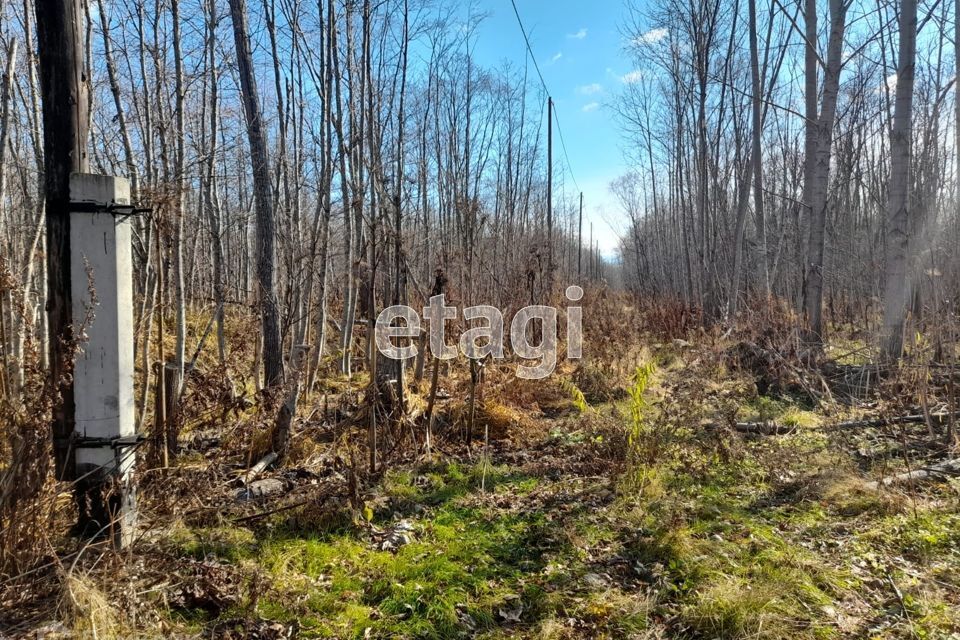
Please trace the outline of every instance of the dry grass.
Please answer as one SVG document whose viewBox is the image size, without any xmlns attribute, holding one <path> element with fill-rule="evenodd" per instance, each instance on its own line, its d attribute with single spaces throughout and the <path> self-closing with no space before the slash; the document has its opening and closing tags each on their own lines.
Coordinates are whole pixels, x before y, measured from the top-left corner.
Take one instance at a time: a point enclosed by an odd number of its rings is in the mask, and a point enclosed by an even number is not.
<svg viewBox="0 0 960 640">
<path fill-rule="evenodd" d="M 252 603 L 241 613 L 227 606 L 194 621 L 190 632 L 209 634 L 228 616 L 351 618 L 353 627 L 422 622 L 423 585 L 452 591 L 444 612 L 456 626 L 461 585 L 490 589 L 492 582 L 478 579 L 475 548 L 451 557 L 463 544 L 479 544 L 488 555 L 511 551 L 491 567 L 510 572 L 510 591 L 530 584 L 532 555 L 548 530 L 564 545 L 561 565 L 614 574 L 608 587 L 584 593 L 568 568 L 569 586 L 544 570 L 543 580 L 559 590 L 536 595 L 545 618 L 530 618 L 530 628 L 500 629 L 524 637 L 579 638 L 601 629 L 611 637 L 655 637 L 647 625 L 708 637 L 773 638 L 810 637 L 802 621 L 827 622 L 821 603 L 840 609 L 847 592 L 825 567 L 846 573 L 848 552 L 809 546 L 812 541 L 842 536 L 882 559 L 918 549 L 937 560 L 952 541 L 951 520 L 933 514 L 914 537 L 913 503 L 892 494 L 869 491 L 854 464 L 840 465 L 821 424 L 836 415 L 802 410 L 786 398 L 759 398 L 751 371 L 730 371 L 725 339 L 698 333 L 651 347 L 643 344 L 644 318 L 653 318 L 658 340 L 676 334 L 672 322 L 696 318 L 696 312 L 676 304 L 659 313 L 608 292 L 595 292 L 587 333 L 588 363 L 561 363 L 555 376 L 543 381 L 516 380 L 512 360 L 488 364 L 476 406 L 474 437 L 490 430 L 492 467 L 487 459 L 464 472 L 430 466 L 404 471 L 416 454 L 407 434 L 422 429 L 430 378 L 407 394 L 409 423 L 380 441 L 397 445 L 382 461 L 388 471 L 383 486 L 365 475 L 365 375 L 322 377 L 301 408 L 283 475 L 303 468 L 330 485 L 329 497 L 294 479 L 289 501 L 313 500 L 300 508 L 240 524 L 233 520 L 283 505 L 282 501 L 237 505 L 230 478 L 269 449 L 272 413 L 241 374 L 234 379 L 251 403 L 225 424 L 212 374 L 192 378 L 185 412 L 201 435 L 214 434 L 220 442 L 191 452 L 190 463 L 142 476 L 142 508 L 151 523 L 181 523 L 142 542 L 136 554 L 156 563 L 150 574 L 112 554 L 95 568 L 44 574 L 61 592 L 55 612 L 77 637 L 143 637 L 144 614 L 180 631 L 192 624 L 176 617 L 195 608 L 163 599 L 182 592 L 165 583 L 222 584 L 234 595 L 217 601 Z M 17 554 L 15 572 L 35 565 L 54 548 L 45 540 L 55 513 L 49 471 L 34 461 L 50 457 L 46 420 L 6 411 L 0 417 L 1 517 L 12 512 L 0 533 L 0 561 Z M 572 491 L 567 481 L 581 477 L 615 479 L 625 466 L 630 426 L 629 402 L 619 398 L 638 360 L 657 363 L 659 373 L 646 394 L 640 424 L 654 451 L 635 471 L 642 482 L 614 484 L 609 500 L 571 516 L 587 494 Z M 470 391 L 469 368 L 461 359 L 442 372 L 436 437 L 453 441 L 463 433 Z M 704 418 L 735 417 L 738 410 L 802 427 L 794 434 L 760 441 L 698 428 Z M 418 523 L 417 539 L 395 559 L 371 546 L 368 533 L 391 524 L 394 511 Z M 955 594 L 915 590 L 918 610 L 934 616 Z M 132 608 L 118 585 L 141 580 L 140 588 L 163 594 Z M 773 345 L 790 342 L 790 319 L 784 313 L 776 335 L 753 335 Z M 524 518 L 550 514 L 530 535 L 512 519 L 521 511 Z M 249 371 L 251 350 L 236 348 L 232 371 Z M 260 590 L 241 581 L 267 571 L 274 582 Z M 377 507 L 372 523 L 357 517 L 365 501 Z M 544 483 L 558 497 L 530 503 L 531 486 L 545 497 Z M 491 514 L 506 527 L 495 540 L 487 529 Z M 456 459 L 465 449 L 443 443 L 443 456 Z M 629 558 L 617 573 L 600 559 Z M 499 603 L 494 603 L 485 624 L 497 627 Z M 401 609 L 382 608 L 385 589 Z M 465 497 L 492 511 L 472 512 Z M 390 493 L 392 472 L 406 474 Z M 47 506 L 28 518 L 30 502 Z M 881 616 L 889 601 L 870 604 Z M 17 484 L 25 472 L 38 483 Z M 949 619 L 929 628 L 952 628 Z"/>
<path fill-rule="evenodd" d="M 121 613 L 108 595 L 101 591 L 92 579 L 70 572 L 63 577 L 63 596 L 58 610 L 61 621 L 79 638 L 89 638 L 109 640 L 129 637 L 128 627 L 123 621 Z"/>
<path fill-rule="evenodd" d="M 531 426 L 531 421 L 528 415 L 515 407 L 503 404 L 491 399 L 483 403 L 477 416 L 480 427 L 488 429 L 490 437 L 494 439 L 501 439 L 509 437 L 511 432 L 515 433 Z"/>
<path fill-rule="evenodd" d="M 9 580 L 35 566 L 50 550 L 49 536 L 56 506 L 56 489 L 52 474 L 52 452 L 49 421 L 54 394 L 44 383 L 44 373 L 39 366 L 39 358 L 32 343 L 25 359 L 25 380 L 20 395 L 0 399 L 0 437 L 4 444 L 2 448 L 6 455 L 0 470 L 0 578 Z"/>
</svg>

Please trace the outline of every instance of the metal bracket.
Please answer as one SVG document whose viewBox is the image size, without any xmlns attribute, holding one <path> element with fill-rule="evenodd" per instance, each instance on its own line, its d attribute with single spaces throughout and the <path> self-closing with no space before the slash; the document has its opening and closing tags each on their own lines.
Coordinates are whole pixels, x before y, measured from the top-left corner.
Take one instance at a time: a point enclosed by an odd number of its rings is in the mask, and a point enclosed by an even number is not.
<svg viewBox="0 0 960 640">
<path fill-rule="evenodd" d="M 125 436 L 114 438 L 104 438 L 80 436 L 73 436 L 72 443 L 75 448 L 104 448 L 109 447 L 115 449 L 121 449 L 135 447 L 145 441 L 146 437 L 142 434 L 135 434 L 131 436 Z"/>
<path fill-rule="evenodd" d="M 134 215 L 150 214 L 154 211 L 150 208 L 138 208 L 131 205 L 119 204 L 112 202 L 108 204 L 86 201 L 75 201 L 70 203 L 70 211 L 78 213 L 106 213 L 120 218 L 122 221 Z"/>
</svg>

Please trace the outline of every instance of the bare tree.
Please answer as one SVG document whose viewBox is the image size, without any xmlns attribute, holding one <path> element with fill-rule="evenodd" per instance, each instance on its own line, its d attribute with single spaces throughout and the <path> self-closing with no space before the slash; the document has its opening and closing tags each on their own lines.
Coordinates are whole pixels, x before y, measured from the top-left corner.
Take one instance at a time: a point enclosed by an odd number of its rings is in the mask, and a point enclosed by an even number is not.
<svg viewBox="0 0 960 640">
<path fill-rule="evenodd" d="M 823 271 L 831 153 L 843 55 L 844 34 L 848 7 L 844 0 L 830 0 L 830 28 L 825 66 L 822 99 L 816 120 L 805 124 L 815 132 L 814 155 L 806 160 L 810 167 L 807 173 L 810 184 L 807 205 L 810 211 L 808 250 L 809 262 L 806 268 L 805 287 L 805 309 L 811 341 L 818 343 L 822 341 L 824 333 L 823 312 Z M 807 77 L 807 91 L 816 90 Z M 815 2 L 808 3 L 808 12 L 815 9 Z M 813 49 L 814 43 L 808 41 L 807 47 Z"/>
<path fill-rule="evenodd" d="M 254 183 L 254 196 L 256 213 L 257 295 L 261 315 L 262 353 L 265 383 L 268 389 L 276 389 L 283 383 L 284 373 L 277 301 L 274 284 L 274 259 L 275 215 L 268 156 L 248 33 L 245 0 L 230 0 L 230 11 L 233 24 L 239 77 L 245 113 Z M 281 452 L 285 449 L 292 416 L 282 407 L 274 438 L 274 449 Z"/>
<path fill-rule="evenodd" d="M 882 357 L 896 361 L 902 355 L 904 326 L 911 296 L 910 255 L 911 217 L 917 214 L 912 210 L 911 193 L 911 160 L 913 101 L 917 28 L 917 0 L 901 0 L 900 5 L 898 66 L 896 80 L 896 98 L 893 125 L 890 131 L 891 168 L 890 172 L 888 206 L 886 279 L 884 306 Z"/>
</svg>

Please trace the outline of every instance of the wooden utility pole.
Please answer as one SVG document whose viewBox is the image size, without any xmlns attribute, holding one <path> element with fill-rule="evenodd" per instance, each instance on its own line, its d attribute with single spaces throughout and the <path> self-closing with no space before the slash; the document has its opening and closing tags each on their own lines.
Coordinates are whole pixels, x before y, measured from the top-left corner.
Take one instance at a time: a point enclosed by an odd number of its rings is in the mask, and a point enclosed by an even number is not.
<svg viewBox="0 0 960 640">
<path fill-rule="evenodd" d="M 553 106 L 552 97 L 548 97 L 548 146 L 547 153 L 548 157 L 547 170 L 547 233 L 548 255 L 547 293 L 548 299 L 552 294 L 554 272 L 553 221 L 552 199 L 553 185 Z"/>
<path fill-rule="evenodd" d="M 592 279 L 595 275 L 593 268 L 593 255 L 592 257 L 593 249 L 593 224 L 591 221 L 590 226 L 590 254 L 588 257 L 590 260 L 590 264 L 589 275 Z"/>
<path fill-rule="evenodd" d="M 71 282 L 70 219 L 70 173 L 87 171 L 88 81 L 84 74 L 83 15 L 80 0 L 36 0 L 35 6 L 43 113 L 48 293 L 47 309 L 50 357 L 50 380 L 60 393 L 61 401 L 55 405 L 53 416 L 53 446 L 58 480 L 74 480 L 75 467 L 71 446 L 71 438 L 74 428 L 74 399 L 71 375 L 74 359 Z"/>
<path fill-rule="evenodd" d="M 583 192 L 580 193 L 578 228 L 578 270 L 577 274 L 579 282 L 582 274 L 582 233 L 583 211 Z"/>
</svg>

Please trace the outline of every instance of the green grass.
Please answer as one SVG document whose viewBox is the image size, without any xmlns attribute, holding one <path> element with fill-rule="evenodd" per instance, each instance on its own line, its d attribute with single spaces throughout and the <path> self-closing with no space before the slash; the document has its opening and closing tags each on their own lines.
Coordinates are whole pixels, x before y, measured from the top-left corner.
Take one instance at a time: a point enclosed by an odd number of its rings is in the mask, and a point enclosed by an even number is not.
<svg viewBox="0 0 960 640">
<path fill-rule="evenodd" d="M 548 553 L 555 551 L 560 543 L 550 532 L 544 514 L 536 512 L 494 516 L 481 508 L 460 506 L 450 501 L 450 494 L 470 476 L 454 476 L 429 495 L 443 503 L 427 522 L 418 524 L 414 541 L 395 552 L 381 551 L 352 532 L 313 537 L 278 535 L 263 542 L 259 562 L 280 582 L 310 584 L 302 578 L 324 581 L 325 589 L 305 589 L 306 604 L 316 624 L 305 632 L 321 637 L 363 637 L 366 632 L 376 637 L 451 638 L 467 628 L 489 629 L 498 622 L 499 610 L 510 599 L 518 597 L 526 620 L 534 619 L 545 608 L 543 586 L 526 578 L 542 570 Z"/>
<path fill-rule="evenodd" d="M 258 545 L 256 537 L 252 531 L 238 527 L 223 526 L 217 527 L 186 529 L 188 528 L 177 528 L 168 533 L 168 540 L 177 550 L 180 555 L 194 558 L 199 560 L 212 556 L 230 562 L 239 562 L 255 555 Z"/>
<path fill-rule="evenodd" d="M 517 473 L 508 466 L 486 464 L 482 461 L 476 464 L 464 466 L 455 463 L 442 463 L 420 467 L 416 473 L 409 470 L 392 470 L 387 473 L 383 483 L 383 493 L 390 498 L 392 510 L 405 513 L 417 505 L 431 507 L 438 506 L 480 490 L 482 485 L 487 492 L 496 492 L 500 486 L 515 491 L 528 492 L 536 486 L 538 480 Z"/>
<path fill-rule="evenodd" d="M 661 633 L 661 637 L 755 639 L 945 637 L 960 630 L 956 576 L 960 570 L 960 518 L 955 503 L 918 505 L 867 489 L 852 462 L 833 449 L 828 433 L 814 428 L 817 417 L 785 401 L 763 399 L 753 408 L 777 418 L 811 426 L 788 436 L 739 444 L 727 460 L 710 440 L 689 429 L 676 436 L 681 445 L 656 458 L 633 456 L 611 495 L 607 484 L 591 477 L 532 477 L 506 465 L 440 463 L 389 471 L 368 502 L 370 523 L 349 517 L 330 527 L 272 527 L 253 532 L 225 527 L 176 531 L 169 536 L 182 556 L 216 558 L 262 575 L 270 586 L 247 615 L 281 621 L 297 621 L 305 638 L 534 638 L 627 637 Z M 638 442 L 659 429 L 660 407 L 646 402 L 643 385 L 636 384 L 631 403 L 619 415 Z M 548 440 L 557 455 L 572 455 L 590 445 L 581 422 L 556 425 Z M 393 552 L 380 550 L 370 530 L 388 530 L 401 517 L 414 524 L 413 541 Z M 204 626 L 203 612 L 175 612 L 191 628 Z M 620 562 L 600 586 L 584 577 L 605 572 Z M 862 607 L 842 618 L 852 600 Z M 584 497 L 602 492 L 606 496 L 600 503 Z M 222 611 L 219 620 L 239 614 Z"/>
<path fill-rule="evenodd" d="M 844 572 L 826 567 L 814 554 L 783 538 L 771 513 L 750 508 L 756 491 L 763 489 L 748 470 L 719 469 L 712 477 L 699 481 L 674 473 L 660 473 L 663 494 L 655 500 L 634 502 L 624 514 L 642 534 L 627 550 L 640 565 L 662 567 L 669 609 L 678 616 L 683 626 L 704 637 L 755 638 L 831 637 L 830 627 L 815 613 L 841 596 L 850 582 Z"/>
<path fill-rule="evenodd" d="M 738 408 L 738 419 L 749 422 L 775 422 L 784 426 L 805 429 L 809 429 L 819 426 L 822 422 L 820 417 L 814 412 L 799 406 L 790 398 L 775 398 L 767 396 L 758 396 Z"/>
<path fill-rule="evenodd" d="M 538 479 L 519 475 L 502 466 L 444 464 L 388 473 L 382 488 L 395 506 L 427 505 L 430 517 L 416 522 L 413 541 L 393 552 L 380 550 L 363 525 L 351 525 L 325 532 L 280 528 L 257 541 L 253 533 L 243 528 L 175 529 L 166 540 L 181 556 L 197 558 L 215 557 L 229 563 L 253 566 L 268 577 L 272 590 L 257 603 L 256 616 L 283 621 L 298 620 L 305 637 L 449 638 L 468 630 L 482 631 L 509 624 L 528 626 L 554 610 L 547 589 L 561 577 L 540 576 L 550 559 L 569 552 L 565 539 L 543 511 L 518 509 L 508 514 L 462 500 L 477 493 L 483 476 L 488 493 L 509 493 L 521 498 L 537 488 Z M 173 617 L 192 626 L 204 621 L 203 612 L 175 611 Z M 383 531 L 394 523 L 387 515 L 375 514 L 373 524 Z M 519 612 L 520 621 L 510 620 L 500 612 Z M 236 612 L 222 612 L 219 618 L 234 616 Z"/>
<path fill-rule="evenodd" d="M 925 509 L 920 511 L 885 516 L 874 523 L 871 529 L 862 536 L 864 547 L 891 555 L 902 556 L 921 562 L 929 562 L 942 557 L 945 552 L 956 553 L 960 548 L 960 513 Z"/>
</svg>

